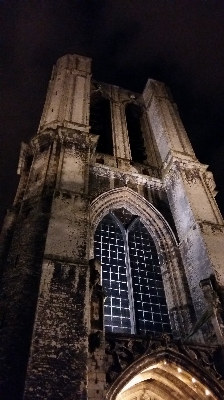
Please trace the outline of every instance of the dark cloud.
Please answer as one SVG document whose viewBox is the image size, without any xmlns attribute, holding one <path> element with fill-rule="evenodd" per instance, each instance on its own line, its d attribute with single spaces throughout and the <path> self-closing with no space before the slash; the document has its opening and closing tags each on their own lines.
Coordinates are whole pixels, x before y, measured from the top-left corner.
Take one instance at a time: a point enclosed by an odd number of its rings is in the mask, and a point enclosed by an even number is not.
<svg viewBox="0 0 224 400">
<path fill-rule="evenodd" d="M 26 141 L 36 132 L 40 117 L 52 68 L 57 58 L 67 53 L 77 53 L 93 58 L 93 74 L 95 78 L 137 91 L 142 91 L 148 77 L 163 81 L 170 87 L 187 131 L 196 153 L 201 162 L 208 164 L 213 172 L 220 192 L 217 198 L 220 208 L 224 214 L 224 184 L 222 178 L 224 167 L 223 163 L 224 141 L 223 129 L 224 87 L 223 77 L 224 57 L 223 47 L 224 39 L 224 2 L 217 0 L 102 0 L 43 0 L 11 1 L 1 0 L 0 5 L 0 46 L 1 50 L 0 65 L 1 95 L 0 100 L 1 114 L 0 118 L 1 128 L 1 213 L 12 203 L 17 183 L 16 170 L 21 139 Z"/>
</svg>

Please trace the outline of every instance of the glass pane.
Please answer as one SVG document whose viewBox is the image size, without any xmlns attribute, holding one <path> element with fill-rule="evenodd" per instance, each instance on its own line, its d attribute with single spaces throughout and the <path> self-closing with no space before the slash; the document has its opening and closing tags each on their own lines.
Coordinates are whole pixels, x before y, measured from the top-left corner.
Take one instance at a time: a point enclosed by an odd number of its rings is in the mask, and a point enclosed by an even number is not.
<svg viewBox="0 0 224 400">
<path fill-rule="evenodd" d="M 171 332 L 170 327 L 165 295 L 159 262 L 155 245 L 153 240 L 144 225 L 138 220 L 129 234 L 129 239 L 128 243 L 129 247 L 129 253 L 132 277 L 134 302 L 137 333 L 141 334 L 161 332 Z"/>
<path fill-rule="evenodd" d="M 123 236 L 119 227 L 113 217 L 109 214 L 103 218 L 96 230 L 94 239 L 95 247 L 95 257 L 100 260 L 102 267 L 102 283 L 107 293 L 104 309 L 105 321 L 105 328 L 106 332 L 127 333 L 131 333 L 131 323 L 129 299 L 133 297 L 134 303 L 136 326 L 136 334 L 142 334 L 164 332 L 170 333 L 171 332 L 168 312 L 160 267 L 156 248 L 153 240 L 146 228 L 140 221 L 136 221 L 128 236 L 129 257 L 132 280 L 133 296 L 128 294 L 127 273 L 128 264 L 125 264 L 125 250 Z M 123 208 L 113 211 L 122 224 L 126 229 L 134 217 L 131 213 Z"/>
<path fill-rule="evenodd" d="M 116 216 L 121 222 L 124 226 L 128 225 L 131 221 L 133 219 L 133 215 L 127 210 L 123 207 L 115 210 L 113 210 L 113 212 Z"/>
<path fill-rule="evenodd" d="M 125 260 L 123 236 L 119 228 L 111 216 L 107 215 L 101 221 L 96 230 L 94 238 L 95 258 L 100 260 L 102 267 L 102 284 L 107 294 L 107 297 L 104 304 L 104 314 L 105 332 L 114 332 L 131 333 L 130 317 L 127 282 Z"/>
</svg>

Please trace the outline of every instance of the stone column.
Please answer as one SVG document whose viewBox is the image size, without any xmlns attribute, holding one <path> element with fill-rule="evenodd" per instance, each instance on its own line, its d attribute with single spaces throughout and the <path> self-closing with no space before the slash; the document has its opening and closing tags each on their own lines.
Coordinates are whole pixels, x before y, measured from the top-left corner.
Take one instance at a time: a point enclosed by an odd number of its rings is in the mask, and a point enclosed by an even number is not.
<svg viewBox="0 0 224 400">
<path fill-rule="evenodd" d="M 119 88 L 113 86 L 112 95 L 114 100 L 111 102 L 112 116 L 112 123 L 114 135 L 114 153 L 115 157 L 130 160 L 131 158 L 129 142 L 127 129 L 126 124 L 125 112 L 124 105 L 120 102 L 119 93 Z"/>
<path fill-rule="evenodd" d="M 49 85 L 44 108 L 42 115 L 38 132 L 42 132 L 46 127 L 50 128 L 54 128 L 58 126 L 64 126 L 88 132 L 89 116 L 90 88 L 90 75 L 91 59 L 85 57 L 74 55 L 66 55 L 58 60 L 53 70 L 51 79 Z"/>
<path fill-rule="evenodd" d="M 89 219 L 88 212 L 89 202 L 87 193 L 89 160 L 96 143 L 96 136 L 62 128 L 59 132 L 62 144 L 58 164 L 56 184 L 52 205 L 41 272 L 41 278 L 27 374 L 24 399 L 43 398 L 59 398 L 68 399 L 72 398 L 81 399 L 87 399 L 87 372 L 89 321 L 89 265 L 88 261 L 89 239 Z"/>
<path fill-rule="evenodd" d="M 164 85 L 159 82 L 149 80 L 143 94 L 145 100 L 148 116 L 162 161 L 162 167 L 163 181 L 179 237 L 179 246 L 197 318 L 201 317 L 207 306 L 200 283 L 201 280 L 214 276 L 221 293 L 224 286 L 224 273 L 223 269 L 224 251 L 224 229 L 223 220 L 214 198 L 214 183 L 210 172 L 207 172 L 207 166 L 200 164 L 194 153 L 175 106 L 169 96 Z"/>
</svg>

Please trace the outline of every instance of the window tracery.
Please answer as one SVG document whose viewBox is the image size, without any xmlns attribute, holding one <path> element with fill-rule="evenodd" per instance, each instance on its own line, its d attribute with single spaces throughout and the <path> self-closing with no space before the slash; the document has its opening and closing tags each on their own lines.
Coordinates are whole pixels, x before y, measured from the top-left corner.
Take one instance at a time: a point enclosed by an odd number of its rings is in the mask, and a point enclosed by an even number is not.
<svg viewBox="0 0 224 400">
<path fill-rule="evenodd" d="M 94 245 L 95 257 L 100 260 L 102 267 L 102 284 L 107 294 L 104 307 L 104 320 L 106 332 L 141 334 L 164 332 L 170 333 L 170 325 L 164 289 L 157 251 L 154 241 L 146 228 L 138 216 L 134 216 L 124 208 L 120 208 L 111 212 L 104 217 L 99 224 L 95 232 L 94 241 Z"/>
</svg>

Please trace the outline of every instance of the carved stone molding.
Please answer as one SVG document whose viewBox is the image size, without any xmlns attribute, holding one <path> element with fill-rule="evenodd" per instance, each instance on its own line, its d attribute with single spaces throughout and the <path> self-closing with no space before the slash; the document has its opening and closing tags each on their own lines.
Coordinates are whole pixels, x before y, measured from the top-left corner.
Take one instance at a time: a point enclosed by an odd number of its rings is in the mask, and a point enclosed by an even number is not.
<svg viewBox="0 0 224 400">
<path fill-rule="evenodd" d="M 168 361 L 176 357 L 177 363 L 180 359 L 181 364 L 186 366 L 190 362 L 194 364 L 195 370 L 198 368 L 203 369 L 213 377 L 220 384 L 224 387 L 224 372 L 221 367 L 222 362 L 218 359 L 217 355 L 221 355 L 221 349 L 217 346 L 204 346 L 197 343 L 193 344 L 193 343 L 184 344 L 180 341 L 171 340 L 168 335 L 164 334 L 158 337 L 145 337 L 145 338 L 135 335 L 130 336 L 115 334 L 106 334 L 106 367 L 107 381 L 108 389 L 123 372 L 136 361 L 146 356 L 152 356 L 161 353 L 163 354 L 163 358 Z"/>
<path fill-rule="evenodd" d="M 173 316 L 172 327 L 173 332 L 178 336 L 184 336 L 186 328 L 189 328 L 190 318 L 187 308 L 188 302 L 188 298 L 183 280 L 179 252 L 176 240 L 172 230 L 160 212 L 149 202 L 128 187 L 123 187 L 110 190 L 97 197 L 92 203 L 90 207 L 90 214 L 92 234 L 92 239 L 95 230 L 101 219 L 112 210 L 117 208 L 124 207 L 134 215 L 138 215 L 143 223 L 150 233 L 154 240 L 158 253 L 166 296 L 168 308 L 172 315 L 172 310 L 177 310 L 177 315 Z M 184 308 L 187 313 L 181 313 Z M 93 248 L 93 242 L 90 247 Z"/>
</svg>

